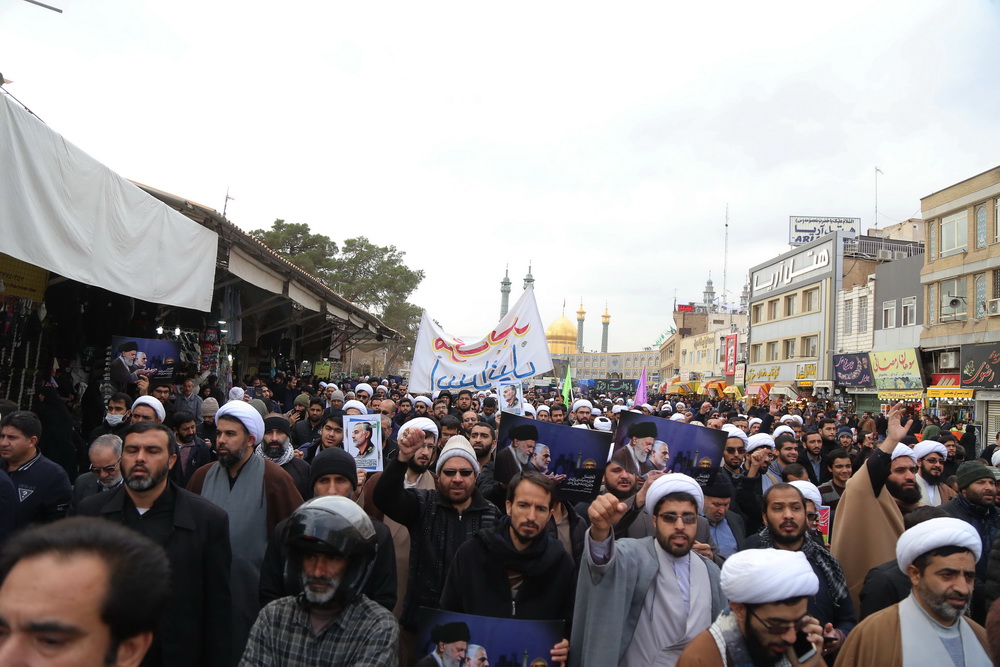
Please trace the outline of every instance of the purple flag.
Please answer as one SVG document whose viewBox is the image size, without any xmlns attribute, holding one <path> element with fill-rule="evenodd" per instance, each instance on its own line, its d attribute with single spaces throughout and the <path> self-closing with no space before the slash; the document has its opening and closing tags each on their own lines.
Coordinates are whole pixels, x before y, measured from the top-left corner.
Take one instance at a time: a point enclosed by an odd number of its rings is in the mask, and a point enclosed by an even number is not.
<svg viewBox="0 0 1000 667">
<path fill-rule="evenodd" d="M 637 383 L 636 393 L 634 403 L 637 407 L 647 402 L 647 374 L 646 367 L 644 366 L 640 377 Z"/>
</svg>

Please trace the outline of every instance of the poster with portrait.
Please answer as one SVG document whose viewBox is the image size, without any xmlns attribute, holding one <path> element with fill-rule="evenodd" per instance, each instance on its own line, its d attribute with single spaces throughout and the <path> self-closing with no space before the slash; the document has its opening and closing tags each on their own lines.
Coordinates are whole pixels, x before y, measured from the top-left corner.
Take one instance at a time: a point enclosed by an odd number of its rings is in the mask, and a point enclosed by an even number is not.
<svg viewBox="0 0 1000 667">
<path fill-rule="evenodd" d="M 607 432 L 574 428 L 564 425 L 538 421 L 526 417 L 504 414 L 501 419 L 494 472 L 496 481 L 506 483 L 519 471 L 532 470 L 552 475 L 557 483 L 557 498 L 573 504 L 592 501 L 598 495 L 611 445 L 611 434 Z M 518 440 L 518 448 L 511 446 L 516 435 Z"/>
<path fill-rule="evenodd" d="M 344 449 L 355 458 L 358 469 L 363 469 L 369 471 L 379 471 L 383 470 L 382 447 L 382 432 L 381 415 L 345 415 L 343 419 L 344 435 Z"/>
<path fill-rule="evenodd" d="M 111 341 L 109 369 L 109 380 L 115 386 L 117 391 L 126 391 L 129 385 L 134 385 L 141 376 L 152 380 L 174 381 L 174 368 L 180 361 L 180 345 L 175 341 L 118 336 L 113 336 Z"/>
<path fill-rule="evenodd" d="M 634 474 L 645 475 L 654 470 L 687 474 L 700 482 L 712 483 L 721 462 L 727 434 L 723 431 L 632 412 L 622 412 L 615 438 L 612 459 Z"/>
<path fill-rule="evenodd" d="M 419 665 L 426 657 L 435 665 L 439 664 L 431 654 L 438 646 L 439 642 L 444 645 L 444 664 L 457 664 L 473 666 L 488 664 L 492 667 L 519 667 L 523 665 L 551 665 L 551 649 L 562 640 L 564 633 L 564 622 L 560 620 L 539 621 L 486 617 L 421 607 L 420 612 L 421 621 L 418 627 L 416 657 Z M 461 648 L 464 643 L 466 649 L 463 657 Z"/>
<path fill-rule="evenodd" d="M 524 416 L 524 403 L 523 388 L 520 383 L 506 383 L 498 385 L 498 403 L 502 412 L 520 416 Z"/>
</svg>

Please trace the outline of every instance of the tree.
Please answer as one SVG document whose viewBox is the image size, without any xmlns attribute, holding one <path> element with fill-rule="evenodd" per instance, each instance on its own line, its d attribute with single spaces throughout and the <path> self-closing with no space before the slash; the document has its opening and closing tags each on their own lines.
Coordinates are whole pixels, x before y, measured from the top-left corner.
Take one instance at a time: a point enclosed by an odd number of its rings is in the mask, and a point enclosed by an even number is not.
<svg viewBox="0 0 1000 667">
<path fill-rule="evenodd" d="M 298 267 L 330 286 L 335 266 L 335 258 L 338 252 L 338 245 L 325 235 L 311 233 L 309 226 L 303 223 L 287 223 L 282 219 L 276 219 L 270 230 L 254 230 L 250 233 L 271 249 Z"/>
<path fill-rule="evenodd" d="M 251 233 L 280 255 L 314 276 L 343 297 L 363 307 L 401 334 L 401 339 L 381 343 L 367 349 L 386 348 L 385 367 L 380 371 L 383 375 L 397 364 L 400 357 L 412 351 L 419 326 L 421 309 L 407 300 L 424 278 L 424 271 L 410 269 L 404 262 L 405 253 L 394 246 L 377 246 L 364 237 L 347 239 L 340 248 L 326 236 L 311 233 L 308 224 L 286 224 L 284 220 L 277 219 L 270 230 L 256 230 Z"/>
</svg>

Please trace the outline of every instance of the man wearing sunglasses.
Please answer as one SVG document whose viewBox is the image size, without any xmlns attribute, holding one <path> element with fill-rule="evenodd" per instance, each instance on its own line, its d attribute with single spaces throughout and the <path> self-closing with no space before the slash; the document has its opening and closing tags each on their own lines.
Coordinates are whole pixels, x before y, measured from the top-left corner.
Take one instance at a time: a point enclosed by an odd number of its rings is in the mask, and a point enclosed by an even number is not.
<svg viewBox="0 0 1000 667">
<path fill-rule="evenodd" d="M 458 548 L 480 529 L 492 527 L 500 516 L 495 505 L 484 498 L 476 488 L 476 479 L 481 469 L 474 450 L 465 436 L 455 435 L 449 439 L 439 454 L 436 466 L 437 486 L 435 490 L 404 488 L 404 481 L 409 462 L 424 445 L 425 433 L 420 428 L 403 429 L 398 442 L 398 454 L 395 460 L 388 461 L 373 490 L 374 505 L 391 519 L 406 527 L 410 536 L 410 549 L 408 587 L 400 623 L 403 629 L 401 636 L 404 665 L 414 653 L 416 640 L 415 633 L 420 622 L 420 607 L 438 608 L 449 565 L 453 561 Z"/>
<path fill-rule="evenodd" d="M 103 492 L 114 490 L 122 483 L 122 477 L 119 465 L 121 457 L 122 439 L 116 435 L 110 433 L 99 436 L 90 446 L 88 452 L 90 463 L 89 471 L 78 476 L 73 487 L 73 498 L 72 507 L 78 507 L 80 502 L 87 497 Z"/>
<path fill-rule="evenodd" d="M 921 494 L 921 502 L 926 505 L 939 506 L 949 501 L 956 495 L 954 490 L 949 486 L 943 483 L 943 474 L 948 452 L 944 445 L 934 440 L 925 440 L 915 445 L 913 449 L 918 461 L 919 471 L 915 478 L 916 482 Z"/>
<path fill-rule="evenodd" d="M 688 643 L 699 633 L 707 628 L 723 609 L 725 601 L 719 582 L 719 567 L 694 550 L 699 515 L 704 509 L 704 494 L 695 479 L 679 473 L 661 475 L 647 487 L 645 507 L 652 517 L 655 534 L 641 539 L 615 538 L 613 528 L 629 508 L 613 494 L 600 495 L 588 509 L 591 526 L 587 533 L 577 588 L 570 651 L 570 665 L 674 665 Z"/>
<path fill-rule="evenodd" d="M 817 592 L 819 580 L 804 555 L 798 552 L 753 549 L 733 554 L 722 567 L 721 584 L 730 606 L 710 627 L 693 639 L 677 663 L 678 667 L 688 667 L 708 665 L 803 665 L 811 667 L 825 664 L 821 655 L 823 638 L 821 625 L 807 613 L 808 599 Z M 804 636 L 808 647 L 799 648 L 795 644 L 800 635 Z"/>
</svg>

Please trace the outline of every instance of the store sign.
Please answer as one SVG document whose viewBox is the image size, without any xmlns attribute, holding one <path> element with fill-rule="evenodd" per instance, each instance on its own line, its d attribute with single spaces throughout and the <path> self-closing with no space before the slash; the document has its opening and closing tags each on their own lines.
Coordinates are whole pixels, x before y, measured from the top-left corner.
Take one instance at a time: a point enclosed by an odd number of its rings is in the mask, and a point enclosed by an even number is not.
<svg viewBox="0 0 1000 667">
<path fill-rule="evenodd" d="M 682 304 L 677 306 L 676 311 L 679 312 L 694 312 L 694 306 L 689 304 Z"/>
<path fill-rule="evenodd" d="M 917 351 L 913 348 L 869 353 L 875 386 L 880 390 L 880 397 L 883 390 L 918 390 L 921 394 L 924 386 Z"/>
<path fill-rule="evenodd" d="M 764 367 L 760 368 L 749 368 L 746 372 L 746 384 L 765 381 L 777 381 L 780 374 L 780 366 L 772 366 L 768 368 Z"/>
<path fill-rule="evenodd" d="M 734 375 L 736 370 L 738 343 L 738 334 L 730 334 L 725 337 L 725 375 Z"/>
<path fill-rule="evenodd" d="M 928 387 L 927 392 L 928 398 L 948 398 L 973 399 L 974 390 L 960 387 L 960 374 L 932 374 L 932 386 Z"/>
<path fill-rule="evenodd" d="M 907 401 L 920 401 L 923 397 L 923 390 L 878 390 L 878 398 L 884 400 Z"/>
<path fill-rule="evenodd" d="M 860 231 L 862 218 L 828 217 L 790 216 L 789 223 L 789 245 L 803 245 L 814 241 L 825 235 L 840 231 L 855 235 Z"/>
<path fill-rule="evenodd" d="M 836 384 L 843 387 L 870 387 L 874 385 L 868 352 L 867 353 L 834 355 L 834 372 Z"/>
<path fill-rule="evenodd" d="M 763 267 L 751 273 L 752 296 L 755 300 L 775 290 L 816 280 L 831 270 L 836 258 L 836 248 L 832 240 L 808 250 L 802 250 L 786 256 L 780 261 Z"/>
<path fill-rule="evenodd" d="M 3 283 L 4 289 L 0 292 L 1 296 L 26 298 L 36 302 L 43 302 L 48 279 L 50 272 L 0 252 L 0 279 Z"/>
<path fill-rule="evenodd" d="M 1000 343 L 978 343 L 961 345 L 960 385 L 964 388 L 1000 388 Z"/>
<path fill-rule="evenodd" d="M 812 380 L 816 379 L 817 373 L 817 364 L 813 362 L 811 363 L 796 364 L 796 380 Z M 800 386 L 805 383 L 799 382 Z"/>
<path fill-rule="evenodd" d="M 745 387 L 746 383 L 747 368 L 745 362 L 738 362 L 736 365 L 734 379 L 734 384 L 741 387 Z"/>
</svg>

